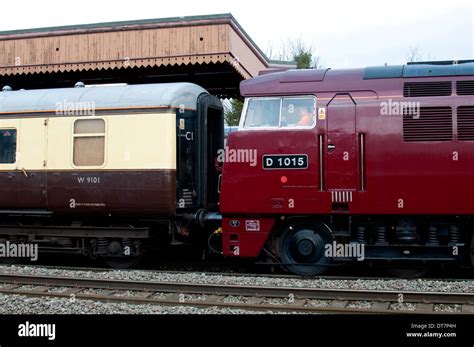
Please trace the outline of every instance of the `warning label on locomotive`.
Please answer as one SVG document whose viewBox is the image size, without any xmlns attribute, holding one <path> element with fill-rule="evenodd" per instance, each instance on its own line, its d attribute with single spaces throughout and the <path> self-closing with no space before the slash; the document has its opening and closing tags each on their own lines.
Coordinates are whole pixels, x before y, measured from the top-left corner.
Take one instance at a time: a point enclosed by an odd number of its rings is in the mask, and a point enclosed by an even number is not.
<svg viewBox="0 0 474 347">
<path fill-rule="evenodd" d="M 246 220 L 245 226 L 245 230 L 248 231 L 260 231 L 260 221 L 258 220 Z"/>
<path fill-rule="evenodd" d="M 308 169 L 308 156 L 305 154 L 299 154 L 297 155 L 263 155 L 263 169 Z"/>
</svg>

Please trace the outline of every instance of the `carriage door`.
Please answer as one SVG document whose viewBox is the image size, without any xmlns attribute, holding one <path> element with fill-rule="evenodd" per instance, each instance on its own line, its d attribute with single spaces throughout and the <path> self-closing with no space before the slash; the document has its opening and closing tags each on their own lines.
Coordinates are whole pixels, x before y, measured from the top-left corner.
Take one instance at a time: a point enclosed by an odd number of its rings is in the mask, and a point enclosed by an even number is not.
<svg viewBox="0 0 474 347">
<path fill-rule="evenodd" d="M 356 142 L 355 122 L 356 112 L 356 105 L 350 94 L 337 94 L 330 102 L 327 107 L 327 118 L 328 122 L 327 139 L 327 189 L 331 192 L 333 204 L 347 204 L 352 202 L 353 192 L 356 188 L 357 179 Z"/>
<path fill-rule="evenodd" d="M 219 179 L 220 174 L 217 161 L 219 152 L 223 147 L 224 142 L 224 121 L 222 104 L 219 99 L 214 96 L 204 94 L 199 97 L 198 129 L 198 167 L 198 187 L 201 205 L 210 210 L 217 209 L 219 200 Z"/>
<path fill-rule="evenodd" d="M 20 194 L 19 199 L 19 207 L 26 209 L 47 209 L 46 164 L 47 130 L 48 118 L 41 118 L 29 117 L 21 119 L 20 123 L 21 127 L 21 135 L 19 140 L 20 152 L 21 155 L 18 162 L 18 182 Z"/>
<path fill-rule="evenodd" d="M 17 119 L 2 119 L 0 122 L 0 209 L 7 209 L 18 208 L 20 201 L 19 202 L 18 182 L 22 174 L 18 169 L 18 157 L 19 147 L 18 140 L 20 136 L 20 121 Z"/>
</svg>

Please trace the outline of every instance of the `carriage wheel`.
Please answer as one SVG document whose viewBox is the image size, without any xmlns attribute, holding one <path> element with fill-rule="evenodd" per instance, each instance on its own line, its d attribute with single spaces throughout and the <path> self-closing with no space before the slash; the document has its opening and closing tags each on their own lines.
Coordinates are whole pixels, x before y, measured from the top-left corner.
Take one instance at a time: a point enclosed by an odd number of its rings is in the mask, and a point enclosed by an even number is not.
<svg viewBox="0 0 474 347">
<path fill-rule="evenodd" d="M 426 265 L 405 265 L 395 268 L 389 268 L 387 269 L 390 274 L 398 278 L 409 279 L 413 279 L 417 278 L 422 277 L 428 273 L 431 269 L 432 268 Z"/>
<path fill-rule="evenodd" d="M 16 257 L 0 257 L 0 264 L 14 265 L 19 263 L 23 260 L 20 258 Z M 3 237 L 1 238 L 0 239 L 0 244 L 6 244 L 6 242 L 10 239 L 7 237 Z M 16 241 L 15 243 L 17 243 Z"/>
<path fill-rule="evenodd" d="M 140 256 L 136 256 L 134 257 L 104 257 L 103 259 L 106 264 L 112 268 L 117 269 L 127 269 L 134 268 L 140 262 L 141 258 Z"/>
</svg>

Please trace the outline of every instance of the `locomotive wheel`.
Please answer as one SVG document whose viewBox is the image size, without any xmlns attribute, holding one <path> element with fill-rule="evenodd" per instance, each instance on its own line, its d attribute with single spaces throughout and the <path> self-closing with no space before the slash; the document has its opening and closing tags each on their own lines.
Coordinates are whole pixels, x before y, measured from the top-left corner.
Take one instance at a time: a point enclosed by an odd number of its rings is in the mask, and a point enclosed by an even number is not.
<svg viewBox="0 0 474 347">
<path fill-rule="evenodd" d="M 281 236 L 279 244 L 279 254 L 284 267 L 289 271 L 295 274 L 303 276 L 314 276 L 322 273 L 327 269 L 327 265 L 331 262 L 331 258 L 325 257 L 325 246 L 331 243 L 333 239 L 331 232 L 327 226 L 322 223 L 301 223 L 286 227 Z"/>
<path fill-rule="evenodd" d="M 117 269 L 129 269 L 134 267 L 140 262 L 141 258 L 142 257 L 136 256 L 138 257 L 107 257 L 103 258 L 104 262 L 109 266 L 112 268 Z"/>
</svg>

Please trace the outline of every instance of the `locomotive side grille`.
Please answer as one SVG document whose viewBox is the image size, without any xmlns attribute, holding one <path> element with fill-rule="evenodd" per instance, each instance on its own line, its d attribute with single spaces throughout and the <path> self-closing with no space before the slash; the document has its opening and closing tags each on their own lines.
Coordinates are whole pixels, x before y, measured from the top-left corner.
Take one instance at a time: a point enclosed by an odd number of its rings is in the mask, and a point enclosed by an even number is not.
<svg viewBox="0 0 474 347">
<path fill-rule="evenodd" d="M 403 109 L 403 137 L 404 141 L 409 142 L 434 141 L 451 141 L 453 138 L 453 128 L 452 111 L 451 107 L 421 107 L 419 110 L 419 114 L 415 115 L 413 113 L 410 109 Z"/>
<path fill-rule="evenodd" d="M 331 194 L 333 203 L 345 203 L 352 202 L 353 200 L 353 195 L 352 191 L 332 191 Z"/>
<path fill-rule="evenodd" d="M 440 82 L 406 82 L 404 85 L 404 97 L 419 97 L 442 96 L 450 96 L 452 93 L 452 85 L 451 81 L 444 81 Z"/>
<path fill-rule="evenodd" d="M 474 95 L 474 81 L 457 81 L 457 95 Z"/>
<path fill-rule="evenodd" d="M 457 109 L 458 134 L 458 140 L 463 141 L 474 141 L 474 106 L 462 106 Z"/>
</svg>

